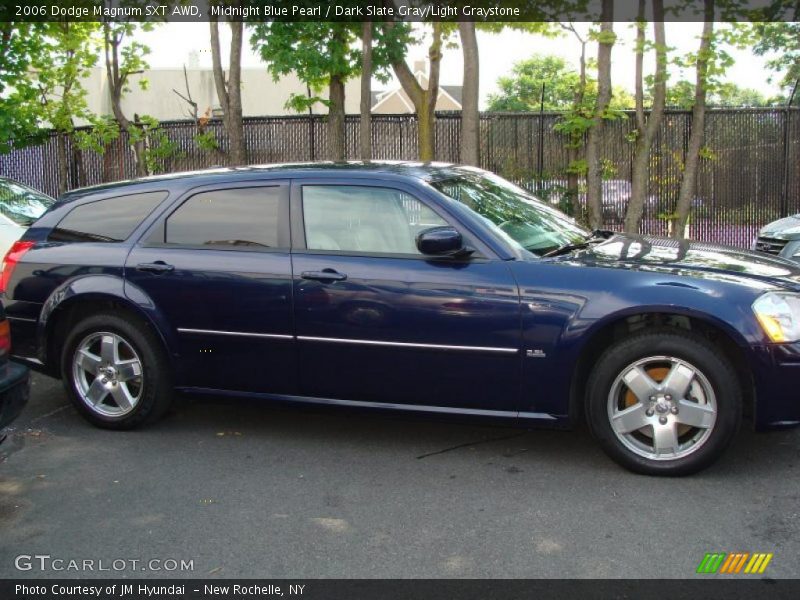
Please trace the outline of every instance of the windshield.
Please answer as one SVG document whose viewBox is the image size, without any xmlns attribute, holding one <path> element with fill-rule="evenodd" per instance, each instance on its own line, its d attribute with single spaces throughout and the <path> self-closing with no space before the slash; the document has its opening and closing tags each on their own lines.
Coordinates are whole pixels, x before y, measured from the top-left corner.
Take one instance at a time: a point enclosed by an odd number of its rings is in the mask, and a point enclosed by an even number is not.
<svg viewBox="0 0 800 600">
<path fill-rule="evenodd" d="M 524 190 L 493 174 L 463 173 L 456 177 L 430 182 L 437 190 L 462 203 L 480 215 L 507 239 L 511 240 L 517 245 L 539 256 L 568 245 L 583 243 L 592 235 L 561 212 L 548 206 Z"/>
<path fill-rule="evenodd" d="M 6 179 L 0 179 L 0 213 L 18 225 L 29 228 L 56 200 L 25 186 Z"/>
</svg>

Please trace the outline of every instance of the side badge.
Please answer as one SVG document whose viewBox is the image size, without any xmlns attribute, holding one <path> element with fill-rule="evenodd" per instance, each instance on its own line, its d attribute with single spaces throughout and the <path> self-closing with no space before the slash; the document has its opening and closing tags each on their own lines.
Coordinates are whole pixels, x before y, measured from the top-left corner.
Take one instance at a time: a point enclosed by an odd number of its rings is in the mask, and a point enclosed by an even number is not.
<svg viewBox="0 0 800 600">
<path fill-rule="evenodd" d="M 526 357 L 531 358 L 546 358 L 546 354 L 543 350 L 539 349 L 527 349 L 526 352 Z"/>
</svg>

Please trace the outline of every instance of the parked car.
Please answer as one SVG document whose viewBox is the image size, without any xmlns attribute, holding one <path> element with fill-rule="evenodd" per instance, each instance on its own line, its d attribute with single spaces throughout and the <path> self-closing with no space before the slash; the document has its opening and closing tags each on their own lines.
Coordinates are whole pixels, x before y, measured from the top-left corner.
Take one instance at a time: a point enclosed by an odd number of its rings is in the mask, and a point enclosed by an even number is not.
<svg viewBox="0 0 800 600">
<path fill-rule="evenodd" d="M 754 250 L 782 257 L 800 263 L 800 213 L 771 222 L 759 231 L 758 236 L 753 245 Z"/>
<path fill-rule="evenodd" d="M 778 258 L 722 246 L 640 236 L 595 234 L 501 178 L 478 169 L 441 164 L 397 163 L 341 163 L 235 168 L 164 176 L 70 191 L 26 232 L 7 255 L 1 279 L 18 359 L 63 380 L 74 405 L 93 425 L 126 430 L 163 416 L 175 390 L 287 402 L 479 418 L 505 424 L 569 427 L 584 416 L 601 446 L 615 461 L 639 473 L 678 475 L 698 471 L 717 459 L 735 436 L 744 410 L 751 410 L 758 430 L 800 425 L 800 405 L 796 396 L 800 356 L 800 266 Z"/>
<path fill-rule="evenodd" d="M 6 438 L 5 430 L 18 416 L 28 401 L 29 393 L 29 371 L 25 366 L 8 360 L 11 348 L 9 323 L 5 316 L 2 306 L 0 306 L 0 443 Z"/>
<path fill-rule="evenodd" d="M 0 256 L 4 256 L 14 242 L 18 240 L 30 225 L 37 219 L 55 202 L 53 198 L 15 181 L 4 177 L 0 177 Z"/>
</svg>

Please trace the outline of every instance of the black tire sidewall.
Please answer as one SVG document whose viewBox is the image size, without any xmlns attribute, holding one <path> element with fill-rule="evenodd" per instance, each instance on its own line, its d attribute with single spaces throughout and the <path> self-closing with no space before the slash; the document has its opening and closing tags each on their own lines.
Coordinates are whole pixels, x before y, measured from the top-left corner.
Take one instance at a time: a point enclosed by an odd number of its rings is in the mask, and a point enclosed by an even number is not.
<svg viewBox="0 0 800 600">
<path fill-rule="evenodd" d="M 73 327 L 66 338 L 61 359 L 61 371 L 64 384 L 70 398 L 80 413 L 93 424 L 103 428 L 124 430 L 131 429 L 152 421 L 161 416 L 169 404 L 171 388 L 166 356 L 159 341 L 149 329 L 147 324 L 136 318 L 109 313 L 101 313 L 82 320 Z M 109 332 L 119 335 L 134 348 L 142 362 L 143 380 L 142 397 L 131 412 L 121 417 L 111 417 L 99 414 L 88 407 L 77 392 L 72 369 L 74 355 L 80 342 L 89 335 L 98 332 Z"/>
<path fill-rule="evenodd" d="M 687 332 L 650 332 L 632 336 L 616 344 L 603 354 L 597 362 L 587 385 L 586 411 L 589 428 L 604 450 L 612 459 L 634 472 L 651 475 L 686 475 L 700 471 L 716 461 L 729 445 L 739 429 L 742 411 L 742 396 L 738 377 L 729 362 L 722 356 L 720 351 L 700 336 Z M 708 380 L 715 394 L 717 406 L 717 416 L 713 430 L 702 446 L 690 455 L 674 460 L 652 460 L 638 455 L 623 445 L 614 432 L 608 417 L 608 395 L 615 379 L 625 367 L 643 358 L 660 355 L 676 357 L 685 360 L 699 369 Z"/>
</svg>

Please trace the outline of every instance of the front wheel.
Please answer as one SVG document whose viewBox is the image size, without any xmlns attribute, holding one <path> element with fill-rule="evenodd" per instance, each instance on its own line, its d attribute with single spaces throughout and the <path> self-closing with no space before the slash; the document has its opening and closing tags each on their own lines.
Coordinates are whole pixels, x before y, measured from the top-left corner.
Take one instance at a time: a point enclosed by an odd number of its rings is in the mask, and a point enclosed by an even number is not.
<svg viewBox="0 0 800 600">
<path fill-rule="evenodd" d="M 131 429 L 161 416 L 169 406 L 172 392 L 167 358 L 159 340 L 144 322 L 123 314 L 101 313 L 82 320 L 72 329 L 66 340 L 62 357 L 62 374 L 66 389 L 73 403 L 86 419 L 97 426 L 112 429 Z"/>
<path fill-rule="evenodd" d="M 663 330 L 636 334 L 617 343 L 604 353 L 596 364 L 588 383 L 586 408 L 588 423 L 593 434 L 608 455 L 618 463 L 635 472 L 654 475 L 687 475 L 706 468 L 720 456 L 733 439 L 741 423 L 742 397 L 737 376 L 729 362 L 704 338 L 690 332 Z"/>
</svg>

